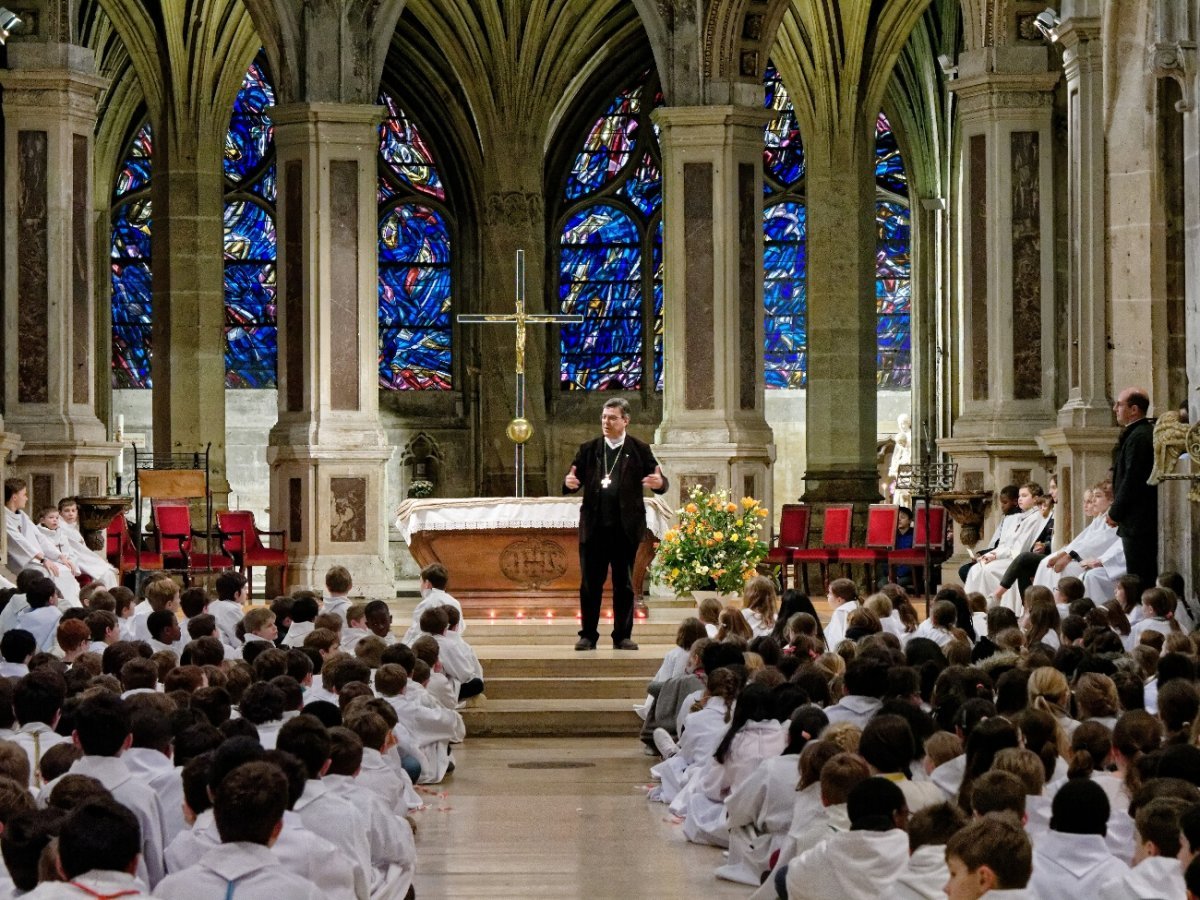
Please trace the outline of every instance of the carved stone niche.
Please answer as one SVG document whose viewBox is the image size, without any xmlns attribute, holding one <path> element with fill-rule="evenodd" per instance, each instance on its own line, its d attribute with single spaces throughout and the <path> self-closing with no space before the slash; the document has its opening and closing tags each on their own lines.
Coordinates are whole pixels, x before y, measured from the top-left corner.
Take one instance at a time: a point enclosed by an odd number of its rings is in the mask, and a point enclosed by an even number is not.
<svg viewBox="0 0 1200 900">
<path fill-rule="evenodd" d="M 978 491 L 959 491 L 937 494 L 934 499 L 945 507 L 951 517 L 960 528 L 960 539 L 965 546 L 974 547 L 980 539 L 982 526 L 993 497 L 992 492 Z"/>
<path fill-rule="evenodd" d="M 420 432 L 405 445 L 401 455 L 401 468 L 402 484 L 405 496 L 430 496 L 436 493 L 441 480 L 441 474 L 444 461 L 443 451 L 437 441 L 424 432 Z M 421 482 L 427 483 L 432 486 L 425 489 Z"/>
<path fill-rule="evenodd" d="M 1169 78 L 1175 80 L 1180 87 L 1181 98 L 1175 105 L 1176 111 L 1182 113 L 1192 112 L 1195 108 L 1195 91 L 1197 43 L 1193 41 L 1180 40 L 1172 42 L 1158 42 L 1150 46 L 1150 68 L 1156 79 Z"/>
</svg>

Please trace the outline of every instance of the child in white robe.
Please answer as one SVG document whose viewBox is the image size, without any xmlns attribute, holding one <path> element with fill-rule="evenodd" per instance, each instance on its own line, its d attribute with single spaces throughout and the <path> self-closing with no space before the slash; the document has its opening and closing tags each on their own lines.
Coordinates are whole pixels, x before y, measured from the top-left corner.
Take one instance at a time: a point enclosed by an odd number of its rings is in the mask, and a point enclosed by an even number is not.
<svg viewBox="0 0 1200 900">
<path fill-rule="evenodd" d="M 1180 817 L 1190 804 L 1186 800 L 1176 797 L 1158 797 L 1150 801 L 1137 810 L 1136 819 L 1135 849 L 1132 868 L 1119 879 L 1103 886 L 1100 891 L 1100 900 L 1140 900 L 1144 898 L 1168 898 L 1185 896 L 1187 891 L 1180 859 L 1181 847 Z"/>
<path fill-rule="evenodd" d="M 413 610 L 412 623 L 401 641 L 410 646 L 421 635 L 420 621 L 421 615 L 428 609 L 436 606 L 449 605 L 457 608 L 461 619 L 462 613 L 461 604 L 445 590 L 449 580 L 449 574 L 446 568 L 438 562 L 425 567 L 421 572 L 420 590 L 422 598 Z M 465 624 L 461 630 L 465 631 Z"/>
<path fill-rule="evenodd" d="M 87 546 L 79 527 L 79 510 L 77 501 L 72 497 L 60 499 L 58 506 L 60 524 L 58 530 L 63 533 L 82 571 L 108 588 L 117 586 L 119 577 L 117 570 L 109 564 L 106 555 Z"/>
<path fill-rule="evenodd" d="M 57 507 L 48 507 L 40 512 L 38 524 L 39 530 L 43 538 L 55 546 L 61 559 L 68 563 L 78 578 L 85 576 L 107 588 L 115 587 L 118 583 L 117 570 L 88 548 L 77 531 L 61 522 Z"/>
<path fill-rule="evenodd" d="M 410 645 L 418 660 L 428 664 L 430 672 L 425 686 L 430 696 L 437 700 L 441 705 L 450 710 L 456 709 L 458 703 L 460 684 L 443 669 L 440 656 L 440 646 L 431 634 L 424 634 Z M 438 621 L 445 621 L 444 612 Z M 436 615 L 436 612 L 430 611 L 427 615 Z M 417 677 L 416 681 L 421 682 L 421 678 Z"/>
<path fill-rule="evenodd" d="M 779 607 L 779 600 L 772 580 L 763 576 L 755 576 L 748 581 L 744 587 L 742 613 L 751 629 L 754 637 L 770 636 L 773 632 Z"/>
<path fill-rule="evenodd" d="M 131 898 L 151 896 L 137 879 L 139 843 L 138 822 L 132 812 L 112 799 L 93 797 L 78 805 L 64 821 L 58 837 L 58 851 L 56 855 L 64 881 L 44 881 L 26 896 L 40 900 L 94 900 L 98 898 Z"/>
<path fill-rule="evenodd" d="M 238 767 L 224 777 L 213 793 L 214 818 L 222 844 L 208 851 L 190 866 L 162 881 L 158 889 L 159 895 L 177 900 L 208 900 L 216 896 L 235 897 L 239 900 L 279 900 L 280 896 L 301 900 L 324 900 L 324 895 L 314 884 L 285 868 L 270 849 L 282 830 L 287 796 L 287 779 L 277 767 L 265 762 L 250 762 Z"/>
<path fill-rule="evenodd" d="M 385 665 L 376 673 L 376 688 L 380 694 L 396 711 L 398 718 L 414 734 L 424 761 L 419 780 L 423 784 L 441 782 L 451 765 L 450 744 L 464 740 L 466 732 L 462 717 L 459 713 L 436 704 L 432 706 L 421 700 L 423 690 L 407 676 L 402 677 Z"/>
<path fill-rule="evenodd" d="M 29 607 L 16 615 L 15 628 L 29 632 L 34 638 L 38 651 L 43 652 L 50 652 L 57 646 L 56 633 L 62 614 L 58 607 L 57 587 L 49 579 L 43 578 L 28 588 L 25 595 Z"/>
<path fill-rule="evenodd" d="M 952 900 L 977 900 L 983 896 L 993 900 L 1035 900 L 1036 895 L 1027 889 L 1033 865 L 1030 838 L 1016 820 L 1006 815 L 991 814 L 974 820 L 951 836 L 946 843 L 945 856 L 949 876 L 943 891 Z"/>
<path fill-rule="evenodd" d="M 849 614 L 860 607 L 857 588 L 852 580 L 841 577 L 830 582 L 827 598 L 832 610 L 829 623 L 824 626 L 826 646 L 830 651 L 834 651 L 839 643 L 844 639 L 847 627 L 847 619 Z"/>
<path fill-rule="evenodd" d="M 1102 788 L 1088 779 L 1078 779 L 1069 782 L 1060 789 L 1052 803 L 1049 830 L 1037 836 L 1033 859 L 1033 875 L 1029 884 L 1030 893 L 1039 898 L 1092 897 L 1098 894 L 1101 887 L 1112 881 L 1122 879 L 1129 870 L 1126 864 L 1112 855 L 1105 842 L 1106 825 L 1110 812 L 1108 800 Z"/>
<path fill-rule="evenodd" d="M 446 616 L 447 627 L 441 631 L 430 632 L 439 646 L 439 659 L 443 672 L 458 689 L 457 695 L 460 702 L 481 695 L 484 690 L 483 669 L 476 652 L 461 636 L 461 621 L 458 611 L 448 604 L 435 611 Z M 441 614 L 437 621 L 440 628 Z"/>
<path fill-rule="evenodd" d="M 322 612 L 337 615 L 341 620 L 344 627 L 346 623 L 346 614 L 351 605 L 348 595 L 353 586 L 352 578 L 349 572 L 345 567 L 338 565 L 330 568 L 325 577 L 325 593 L 322 604 Z"/>
<path fill-rule="evenodd" d="M 1018 506 L 1021 511 L 1015 515 L 1016 521 L 1004 531 L 995 547 L 982 555 L 968 571 L 964 586 L 967 595 L 976 592 L 990 598 L 1000 586 L 1000 581 L 1014 558 L 1031 549 L 1035 541 L 1045 525 L 1045 519 L 1038 501 L 1041 495 L 1040 485 L 1026 484 L 1019 489 Z M 1001 602 L 1021 615 L 1021 602 L 1014 585 L 1005 593 Z M 1005 517 L 1005 524 L 1014 517 Z"/>
<path fill-rule="evenodd" d="M 897 900 L 941 900 L 945 895 L 943 891 L 949 876 L 946 860 L 946 842 L 967 823 L 967 817 L 955 803 L 938 803 L 912 814 L 908 826 L 910 856 L 892 888 L 891 897 Z"/>
<path fill-rule="evenodd" d="M 741 691 L 736 702 L 732 721 L 721 742 L 702 770 L 689 784 L 688 808 L 683 825 L 684 836 L 690 841 L 728 847 L 728 830 L 725 800 L 751 772 L 766 760 L 779 755 L 787 743 L 787 732 L 779 721 L 774 718 L 773 699 L 769 690 L 763 685 L 749 684 Z"/>
<path fill-rule="evenodd" d="M 340 651 L 353 655 L 360 640 L 373 635 L 372 631 L 366 626 L 366 605 L 361 603 L 350 605 L 345 611 L 346 622 L 340 635 Z"/>
<path fill-rule="evenodd" d="M 678 743 L 673 742 L 665 729 L 655 729 L 654 739 L 665 759 L 651 769 L 651 774 L 660 781 L 660 785 L 649 792 L 650 800 L 671 804 L 692 775 L 701 768 L 716 750 L 729 726 L 733 705 L 742 684 L 734 672 L 727 668 L 719 668 L 708 676 L 704 693 L 684 719 Z"/>
<path fill-rule="evenodd" d="M 61 558 L 56 547 L 42 535 L 38 528 L 24 510 L 28 502 L 28 491 L 26 482 L 19 478 L 9 478 L 4 481 L 4 511 L 7 542 L 7 568 L 16 574 L 30 567 L 37 567 L 55 583 L 63 599 L 65 608 L 79 605 L 79 586 L 76 575 L 68 561 Z"/>
<path fill-rule="evenodd" d="M 729 852 L 727 862 L 716 870 L 716 877 L 756 887 L 770 868 L 771 855 L 783 845 L 792 822 L 799 777 L 799 755 L 807 743 L 825 727 L 827 720 L 818 706 L 810 705 L 797 710 L 788 727 L 788 743 L 781 755 L 768 759 L 748 775 L 726 798 L 726 811 L 729 830 Z"/>
</svg>

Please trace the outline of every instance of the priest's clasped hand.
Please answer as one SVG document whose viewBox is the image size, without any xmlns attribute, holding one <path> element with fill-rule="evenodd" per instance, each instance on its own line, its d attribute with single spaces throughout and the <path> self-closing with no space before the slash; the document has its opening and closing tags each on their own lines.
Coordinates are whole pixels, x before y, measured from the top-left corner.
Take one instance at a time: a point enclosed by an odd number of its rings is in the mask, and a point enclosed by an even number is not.
<svg viewBox="0 0 1200 900">
<path fill-rule="evenodd" d="M 642 483 L 643 486 L 652 490 L 661 490 L 664 486 L 664 480 L 662 475 L 660 466 L 656 466 L 653 473 L 643 478 Z"/>
</svg>

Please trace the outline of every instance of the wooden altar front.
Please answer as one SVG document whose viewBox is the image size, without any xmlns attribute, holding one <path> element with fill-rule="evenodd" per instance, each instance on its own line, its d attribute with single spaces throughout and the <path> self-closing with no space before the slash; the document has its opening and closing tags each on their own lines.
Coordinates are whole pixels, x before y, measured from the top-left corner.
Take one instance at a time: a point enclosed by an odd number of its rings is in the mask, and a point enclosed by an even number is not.
<svg viewBox="0 0 1200 900">
<path fill-rule="evenodd" d="M 578 528 L 580 498 L 512 498 L 446 499 L 407 500 L 398 511 L 397 524 L 419 566 L 441 562 L 450 572 L 449 593 L 459 600 L 468 616 L 486 618 L 492 613 L 507 616 L 520 612 L 529 617 L 541 617 L 551 610 L 556 615 L 574 615 L 578 612 L 580 578 Z M 644 591 L 646 574 L 659 539 L 669 526 L 674 513 L 660 498 L 645 498 L 648 530 L 639 548 L 634 564 L 634 593 L 639 603 Z M 606 584 L 602 616 L 611 614 L 611 579 Z"/>
</svg>

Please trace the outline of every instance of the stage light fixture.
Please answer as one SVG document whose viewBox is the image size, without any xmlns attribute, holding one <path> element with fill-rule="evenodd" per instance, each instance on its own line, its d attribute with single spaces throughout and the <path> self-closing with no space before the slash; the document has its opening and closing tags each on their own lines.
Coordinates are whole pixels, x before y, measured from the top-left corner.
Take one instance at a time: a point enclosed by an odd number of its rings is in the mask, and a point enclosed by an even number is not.
<svg viewBox="0 0 1200 900">
<path fill-rule="evenodd" d="M 1051 43 L 1056 43 L 1059 37 L 1058 29 L 1061 24 L 1061 18 L 1055 9 L 1047 7 L 1044 11 L 1038 14 L 1033 23 L 1045 40 Z"/>
</svg>

